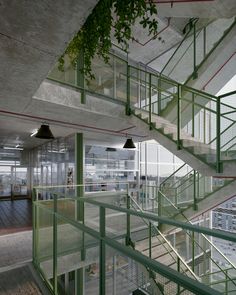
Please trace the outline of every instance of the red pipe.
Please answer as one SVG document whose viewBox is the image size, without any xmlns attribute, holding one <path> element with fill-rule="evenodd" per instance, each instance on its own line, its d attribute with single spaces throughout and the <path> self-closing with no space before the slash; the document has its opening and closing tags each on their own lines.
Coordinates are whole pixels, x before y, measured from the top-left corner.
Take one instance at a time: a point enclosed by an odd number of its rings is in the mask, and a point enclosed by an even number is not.
<svg viewBox="0 0 236 295">
<path fill-rule="evenodd" d="M 36 116 L 25 114 L 14 112 L 3 110 L 0 109 L 0 113 L 14 116 L 19 117 L 23 117 L 24 119 L 32 121 L 32 119 L 35 119 L 40 121 L 51 122 L 55 123 L 55 125 L 65 125 L 73 127 L 77 127 L 82 128 L 95 130 L 101 133 L 108 133 L 112 134 L 116 136 L 122 136 L 127 137 L 127 136 L 144 138 L 148 136 L 144 135 L 140 135 L 123 132 L 122 131 L 122 130 L 114 130 L 96 127 L 94 126 L 84 125 L 75 123 L 67 122 L 59 120 L 51 119 L 43 117 Z M 123 130 L 127 130 L 135 127 L 136 126 L 132 126 L 124 129 Z"/>
<path fill-rule="evenodd" d="M 139 42 L 137 39 L 133 38 L 133 42 L 134 41 L 142 46 L 144 46 L 150 42 L 150 41 L 154 39 L 160 34 L 167 29 L 170 25 L 170 19 L 171 19 L 169 16 L 167 26 L 165 27 L 155 35 L 147 41 L 144 43 Z"/>
<path fill-rule="evenodd" d="M 224 67 L 233 57 L 236 53 L 235 51 L 226 61 L 216 72 L 207 82 L 202 88 L 201 90 L 205 90 L 206 86 L 213 80 Z"/>
</svg>

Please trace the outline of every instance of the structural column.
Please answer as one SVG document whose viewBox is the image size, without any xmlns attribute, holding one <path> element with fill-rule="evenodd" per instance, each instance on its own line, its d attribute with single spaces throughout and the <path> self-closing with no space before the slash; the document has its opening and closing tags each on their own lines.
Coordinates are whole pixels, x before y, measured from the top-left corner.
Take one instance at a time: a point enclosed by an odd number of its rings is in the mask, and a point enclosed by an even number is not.
<svg viewBox="0 0 236 295">
<path fill-rule="evenodd" d="M 75 190 L 75 198 L 79 198 L 84 196 L 84 186 L 83 188 L 84 180 L 84 175 L 83 171 L 84 163 L 84 153 L 83 134 L 78 132 L 75 136 L 75 171 L 76 169 L 75 182 L 76 187 Z M 79 295 L 83 295 L 84 293 L 84 270 L 85 269 L 81 268 L 75 271 L 75 287 L 76 291 L 75 294 Z M 77 201 L 75 201 L 75 215 L 76 220 L 84 222 L 84 204 Z M 82 241 L 81 242 L 82 247 L 81 252 L 81 260 L 85 260 L 84 238 L 84 234 L 82 234 L 81 237 Z"/>
</svg>

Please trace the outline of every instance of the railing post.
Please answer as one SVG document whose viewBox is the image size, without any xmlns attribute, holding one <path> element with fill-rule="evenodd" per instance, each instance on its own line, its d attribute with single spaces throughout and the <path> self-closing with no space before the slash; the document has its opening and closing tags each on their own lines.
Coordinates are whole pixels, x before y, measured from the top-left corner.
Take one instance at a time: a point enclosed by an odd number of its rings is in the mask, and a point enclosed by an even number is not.
<svg viewBox="0 0 236 295">
<path fill-rule="evenodd" d="M 127 246 L 131 244 L 131 239 L 130 224 L 130 215 L 131 214 L 127 213 L 126 218 L 126 244 Z M 127 193 L 127 209 L 130 209 L 130 197 Z"/>
<path fill-rule="evenodd" d="M 54 194 L 53 203 L 54 208 L 53 213 L 53 290 L 55 295 L 57 295 L 58 294 L 57 289 L 57 194 Z"/>
<path fill-rule="evenodd" d="M 221 161 L 221 105 L 220 98 L 217 98 L 217 110 L 216 127 L 216 162 L 216 167 L 217 173 L 222 173 L 223 171 L 223 164 Z"/>
<path fill-rule="evenodd" d="M 105 209 L 104 207 L 100 207 L 100 249 L 99 268 L 99 295 L 105 295 L 106 290 L 105 286 L 106 272 L 106 256 L 105 241 L 102 239 L 104 238 L 106 234 L 105 229 Z"/>
<path fill-rule="evenodd" d="M 158 216 L 161 217 L 162 215 L 162 198 L 160 197 L 162 197 L 160 192 L 158 189 Z M 159 222 L 158 223 L 158 229 L 161 231 L 162 224 Z"/>
<path fill-rule="evenodd" d="M 182 92 L 182 88 L 180 84 L 178 84 L 177 95 L 177 148 L 179 151 L 182 147 L 181 134 L 181 102 Z"/>
<path fill-rule="evenodd" d="M 192 269 L 193 273 L 195 269 L 195 251 L 194 236 L 194 232 L 192 232 Z"/>
<path fill-rule="evenodd" d="M 181 258 L 177 257 L 177 271 L 180 272 L 180 259 Z M 177 288 L 177 295 L 180 295 L 181 287 L 178 283 Z"/>
<path fill-rule="evenodd" d="M 126 90 L 127 96 L 126 111 L 126 115 L 129 115 L 127 116 L 131 115 L 131 108 L 130 93 L 130 67 L 127 63 L 127 92 Z"/>
<path fill-rule="evenodd" d="M 178 189 L 176 188 L 174 188 L 174 195 L 175 193 L 174 200 L 175 206 L 178 207 Z"/>
<path fill-rule="evenodd" d="M 149 258 L 152 258 L 152 224 L 153 223 L 149 222 Z"/>
<path fill-rule="evenodd" d="M 225 294 L 228 294 L 228 270 L 225 270 Z"/>
<path fill-rule="evenodd" d="M 196 170 L 194 170 L 193 177 L 193 209 L 196 211 L 198 209 L 197 202 L 197 191 L 196 180 L 197 182 L 196 174 Z"/>
<path fill-rule="evenodd" d="M 84 67 L 84 53 L 82 50 L 79 54 L 77 61 L 77 68 L 76 66 L 77 74 L 77 78 L 76 76 L 77 81 L 76 82 L 78 86 L 82 88 L 81 95 L 81 103 L 84 104 L 86 103 L 85 86 L 85 79 L 83 71 Z"/>
<path fill-rule="evenodd" d="M 194 68 L 193 73 L 193 79 L 196 79 L 198 76 L 196 62 L 196 24 L 194 21 L 193 26 L 193 70 Z"/>
<path fill-rule="evenodd" d="M 203 55 L 204 59 L 206 55 L 206 46 L 207 48 L 206 39 L 206 27 L 204 27 L 203 30 Z"/>
<path fill-rule="evenodd" d="M 194 122 L 195 112 L 194 114 L 195 110 L 194 106 L 195 100 L 195 95 L 196 94 L 192 93 L 192 134 L 191 134 L 193 138 L 195 134 L 195 120 Z"/>
<path fill-rule="evenodd" d="M 151 130 L 153 129 L 152 116 L 152 101 L 151 103 L 152 97 L 152 90 L 151 86 L 152 88 L 151 81 L 151 73 L 149 73 L 149 129 Z"/>
</svg>

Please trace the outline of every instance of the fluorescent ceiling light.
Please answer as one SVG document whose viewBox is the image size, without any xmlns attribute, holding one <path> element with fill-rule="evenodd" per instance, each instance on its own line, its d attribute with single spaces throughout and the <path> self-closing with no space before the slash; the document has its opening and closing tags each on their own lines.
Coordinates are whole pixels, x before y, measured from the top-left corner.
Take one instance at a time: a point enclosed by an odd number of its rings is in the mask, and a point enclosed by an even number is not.
<svg viewBox="0 0 236 295">
<path fill-rule="evenodd" d="M 25 150 L 23 148 L 15 147 L 3 147 L 3 149 L 8 150 Z"/>
<path fill-rule="evenodd" d="M 30 136 L 32 137 L 37 134 L 38 130 L 36 130 L 38 129 L 34 130 L 32 134 Z"/>
</svg>

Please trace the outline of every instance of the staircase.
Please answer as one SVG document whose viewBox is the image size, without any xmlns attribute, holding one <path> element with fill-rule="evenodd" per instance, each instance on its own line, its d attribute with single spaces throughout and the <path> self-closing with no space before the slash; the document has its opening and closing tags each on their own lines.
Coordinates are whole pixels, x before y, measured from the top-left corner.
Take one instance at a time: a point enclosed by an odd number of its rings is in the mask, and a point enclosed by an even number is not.
<svg viewBox="0 0 236 295">
<path fill-rule="evenodd" d="M 187 276 L 198 281 L 201 281 L 194 273 L 182 257 L 178 254 L 176 250 L 166 238 L 159 230 L 156 224 L 149 224 L 143 219 L 144 225 L 148 226 L 149 230 L 149 237 L 144 239 L 135 241 L 135 249 L 145 255 Z M 182 288 L 173 282 L 159 275 L 151 274 L 156 283 L 160 288 L 164 294 L 168 295 L 175 294 L 192 294 L 192 293 Z M 139 211 L 143 211 L 139 205 L 134 199 L 130 197 L 131 203 L 132 208 Z"/>
<path fill-rule="evenodd" d="M 160 191 L 163 195 L 168 196 L 168 199 L 175 205 L 170 207 L 168 210 L 173 210 L 177 217 L 180 212 L 185 214 L 188 219 L 193 217 L 194 215 L 198 215 L 221 203 L 231 197 L 234 193 L 236 189 L 236 182 L 234 178 L 217 178 L 205 176 L 184 164 L 160 184 Z M 178 208 L 179 212 L 178 213 L 174 208 Z M 180 216 L 181 220 L 181 213 Z"/>
<path fill-rule="evenodd" d="M 235 17 L 228 19 L 209 20 L 207 25 L 202 26 L 198 19 L 191 19 L 188 25 L 189 29 L 181 43 L 176 48 L 173 53 L 164 66 L 160 74 L 168 77 L 180 83 L 185 83 L 189 86 L 193 87 L 197 89 L 202 89 L 206 83 L 215 73 L 219 66 L 225 63 L 230 56 L 235 52 L 234 41 L 236 29 Z M 216 90 L 215 86 L 213 93 L 211 88 L 206 90 L 212 94 L 216 94 L 232 76 L 233 72 L 230 76 L 226 76 Z"/>
<path fill-rule="evenodd" d="M 231 176 L 235 174 L 235 163 L 231 162 L 235 160 L 236 152 L 236 140 L 233 135 L 236 128 L 235 119 L 236 109 L 224 103 L 222 99 L 177 83 L 166 78 L 149 73 L 144 73 L 149 76 L 148 82 L 135 78 L 136 74 L 130 75 L 130 97 L 131 113 L 149 127 L 150 130 L 154 130 L 157 132 L 152 132 L 152 137 L 187 163 L 188 163 L 196 170 L 207 175 L 213 175 L 225 171 L 223 175 Z M 172 123 L 161 115 L 163 109 L 166 109 L 168 102 L 174 98 L 179 102 L 174 110 L 175 114 L 175 119 Z M 134 87 L 137 90 L 138 85 L 143 87 L 135 98 L 132 95 Z M 177 153 L 171 147 L 174 142 L 178 150 L 183 149 L 185 154 L 182 152 Z M 159 87 L 160 82 L 165 85 L 168 90 Z M 143 70 L 135 70 L 140 71 L 139 76 L 144 75 Z M 141 129 L 143 127 L 134 120 L 132 124 L 138 124 Z M 146 95 L 145 99 L 142 98 L 144 90 Z M 131 66 L 130 73 L 134 72 Z M 226 169 L 223 170 L 223 162 Z"/>
<path fill-rule="evenodd" d="M 215 95 L 233 76 L 235 72 L 234 69 L 235 65 L 229 60 L 235 55 L 236 29 L 236 21 L 234 17 L 230 19 L 219 19 L 211 22 L 206 26 L 198 30 L 198 22 L 195 20 L 192 25 L 192 30 L 189 31 L 181 43 L 176 49 L 162 70 L 160 75 L 168 76 L 169 78 L 199 90 L 206 90 L 207 92 Z M 177 103 L 177 98 L 173 97 L 161 111 L 160 115 L 171 122 L 176 122 L 176 115 L 175 110 Z M 186 125 L 191 119 L 191 105 L 186 101 L 182 101 L 182 110 L 184 106 L 185 114 L 184 118 Z M 188 97 L 188 93 L 181 93 L 184 98 Z M 197 100 L 201 100 L 201 104 L 205 102 L 198 96 Z M 195 113 L 201 111 L 195 107 Z M 205 101 L 206 105 L 208 102 L 206 99 Z M 217 75 L 216 79 L 212 78 Z"/>
<path fill-rule="evenodd" d="M 135 242 L 135 249 L 169 267 L 179 271 L 216 289 L 225 288 L 225 285 L 229 283 L 231 291 L 235 290 L 236 284 L 235 278 L 236 268 L 218 249 L 206 236 L 202 234 L 195 236 L 187 231 L 174 228 L 168 230 L 168 234 L 163 234 L 167 229 L 163 228 L 163 225 L 147 224 L 149 227 L 149 238 L 138 241 Z M 167 197 L 161 193 L 162 194 L 158 194 L 158 199 L 156 203 L 152 208 L 155 207 L 154 212 L 159 214 L 164 217 L 173 218 L 175 215 L 175 211 L 182 215 L 183 219 L 187 222 L 190 222 Z M 214 249 L 222 260 L 226 262 L 231 270 L 231 272 L 224 268 L 216 261 L 211 258 L 211 250 Z M 163 286 L 164 294 L 172 294 L 177 293 L 176 286 L 170 286 L 171 282 L 165 282 Z M 136 201 L 131 197 L 132 207 L 139 211 L 143 211 Z M 200 273 L 196 270 L 200 267 L 203 267 L 205 273 Z M 216 282 L 216 272 L 222 279 Z M 178 234 L 175 233 L 181 233 L 179 240 L 178 238 Z M 175 234 L 175 238 L 173 241 L 173 232 Z M 189 240 L 189 245 L 184 241 Z M 162 199 L 160 202 L 160 196 Z"/>
</svg>

